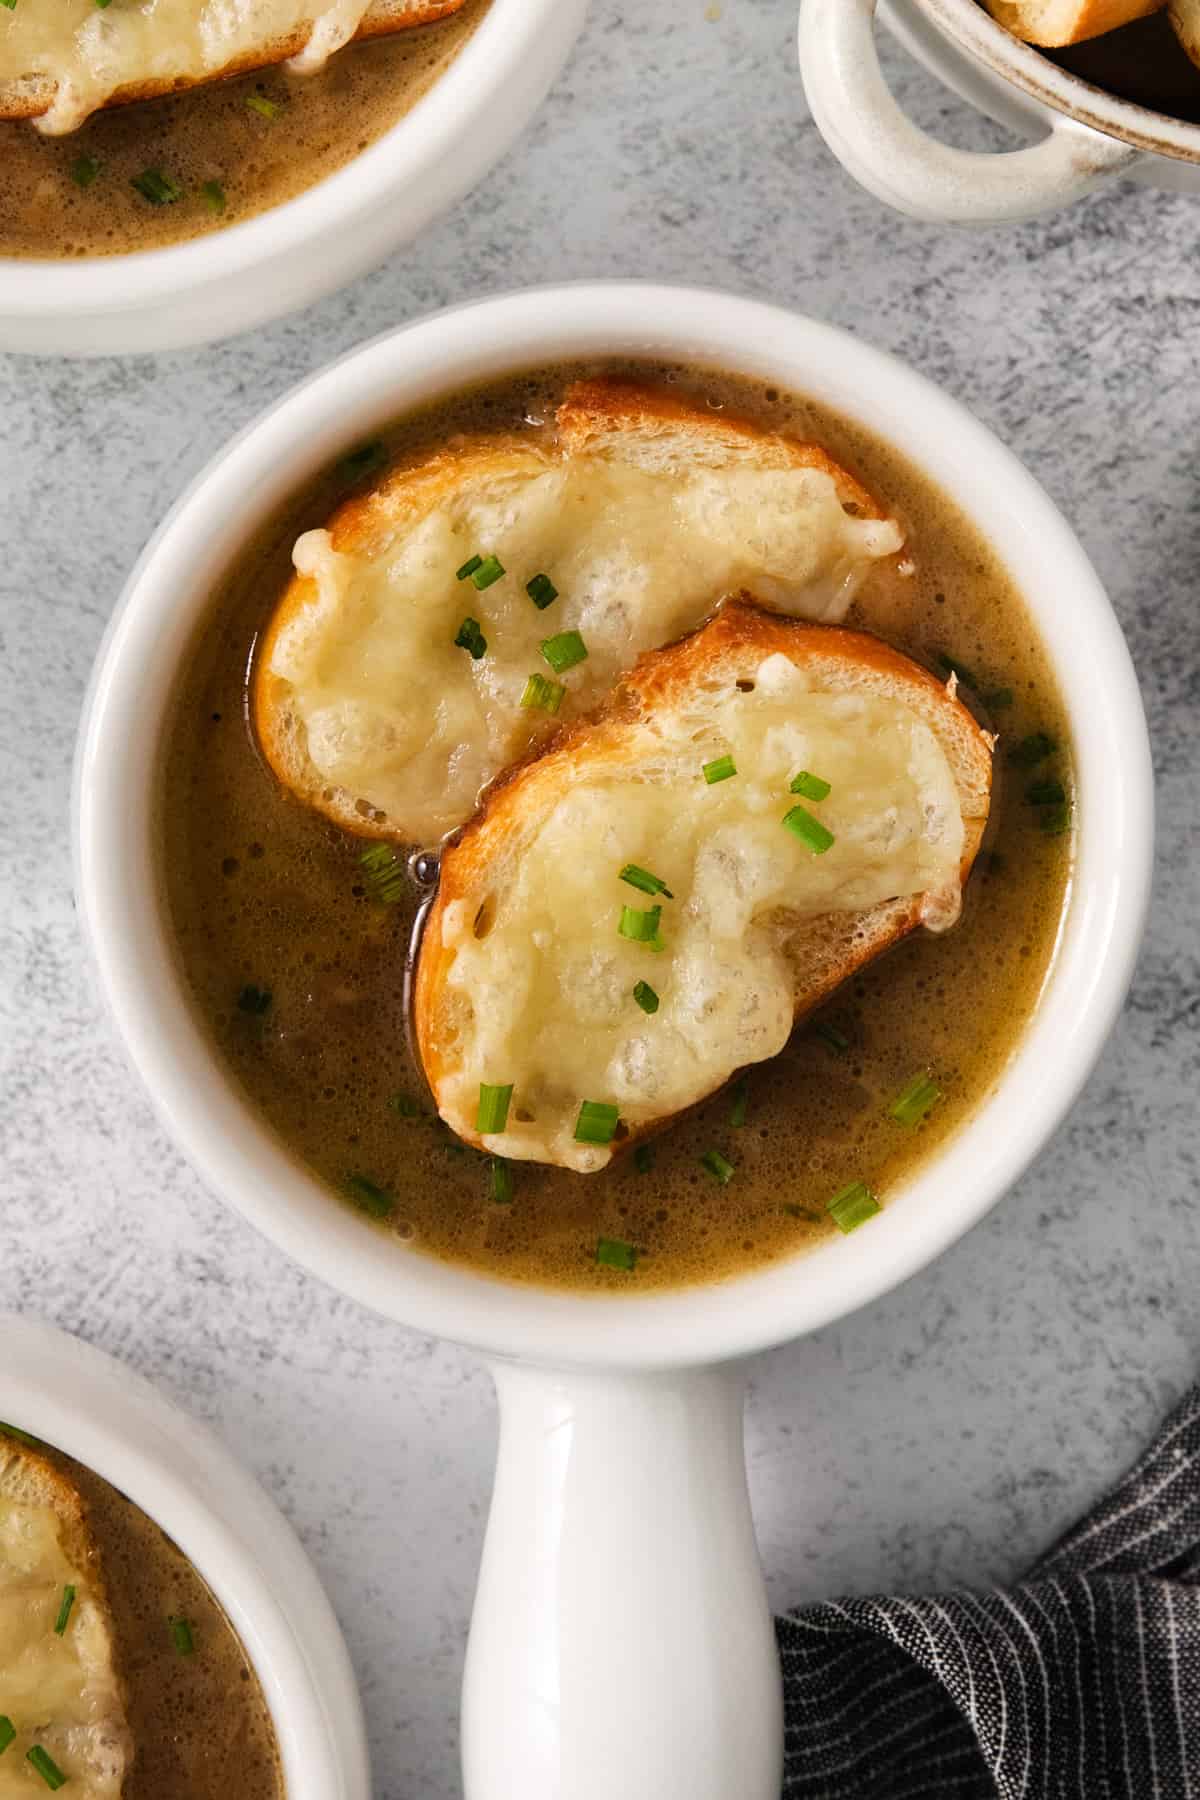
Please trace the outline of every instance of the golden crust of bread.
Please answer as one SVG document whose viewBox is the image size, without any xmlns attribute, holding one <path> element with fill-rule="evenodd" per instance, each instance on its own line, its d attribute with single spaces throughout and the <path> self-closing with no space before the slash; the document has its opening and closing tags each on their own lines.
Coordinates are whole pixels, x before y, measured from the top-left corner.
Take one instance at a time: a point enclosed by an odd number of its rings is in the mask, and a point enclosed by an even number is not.
<svg viewBox="0 0 1200 1800">
<path fill-rule="evenodd" d="M 468 437 L 419 461 L 393 465 L 372 489 L 350 496 L 327 521 L 334 550 L 368 555 L 388 537 L 426 517 L 461 481 L 479 481 L 552 463 L 557 456 L 617 451 L 632 438 L 661 442 L 667 457 L 704 458 L 719 466 L 744 461 L 763 467 L 815 468 L 831 476 L 842 503 L 864 518 L 883 519 L 889 516 L 878 500 L 816 444 L 765 431 L 752 421 L 730 413 L 699 410 L 661 386 L 598 377 L 572 385 L 556 412 L 559 447 L 553 452 L 513 434 Z M 266 761 L 285 788 L 351 834 L 372 838 L 389 835 L 310 776 L 305 749 L 288 727 L 288 683 L 271 672 L 273 653 L 279 636 L 317 596 L 312 576 L 293 575 L 262 632 L 255 654 L 249 698 L 252 725 Z"/>
<path fill-rule="evenodd" d="M 780 652 L 809 671 L 836 671 L 849 686 L 900 694 L 933 730 L 947 755 L 958 786 L 965 830 L 960 876 L 965 884 L 985 833 L 990 801 L 993 741 L 947 685 L 899 651 L 867 633 L 823 625 L 808 625 L 761 611 L 746 595 L 727 602 L 713 620 L 677 644 L 644 655 L 596 714 L 563 728 L 549 744 L 494 782 L 476 815 L 443 849 L 437 894 L 424 924 L 413 986 L 413 1032 L 418 1054 L 435 1101 L 448 1070 L 452 1034 L 443 1018 L 442 1000 L 454 952 L 443 939 L 442 922 L 447 906 L 481 896 L 493 881 L 495 866 L 524 819 L 550 811 L 582 761 L 613 765 L 628 761 L 629 726 L 653 711 L 679 706 L 701 686 L 751 672 L 768 656 Z M 827 913 L 803 921 L 792 941 L 793 960 L 807 972 L 795 991 L 795 1021 L 801 1020 L 861 968 L 923 923 L 922 895 L 882 903 L 865 913 Z M 669 1128 L 677 1114 L 630 1131 L 615 1151 Z M 482 1148 L 481 1136 L 469 1131 L 459 1135 Z M 696 1104 L 734 1076 L 723 1076 Z"/>
<path fill-rule="evenodd" d="M 166 97 L 198 86 L 278 65 L 303 51 L 308 35 L 302 30 L 233 61 L 199 81 L 188 78 L 167 78 L 124 85 L 109 96 L 98 110 Z M 384 6 L 375 6 L 363 19 L 353 41 L 361 41 L 436 22 L 460 10 L 466 0 L 424 0 L 404 13 L 389 13 Z M 54 88 L 48 83 L 28 86 L 14 83 L 6 90 L 0 83 L 0 122 L 37 118 L 49 110 Z"/>
<path fill-rule="evenodd" d="M 1025 41 L 1046 48 L 1064 47 L 1105 34 L 1163 9 L 1168 0 L 984 0 L 991 14 L 1013 34 Z"/>
<path fill-rule="evenodd" d="M 1193 63 L 1200 67 L 1200 0 L 1169 0 L 1169 14 L 1170 22 L 1183 49 Z"/>
</svg>

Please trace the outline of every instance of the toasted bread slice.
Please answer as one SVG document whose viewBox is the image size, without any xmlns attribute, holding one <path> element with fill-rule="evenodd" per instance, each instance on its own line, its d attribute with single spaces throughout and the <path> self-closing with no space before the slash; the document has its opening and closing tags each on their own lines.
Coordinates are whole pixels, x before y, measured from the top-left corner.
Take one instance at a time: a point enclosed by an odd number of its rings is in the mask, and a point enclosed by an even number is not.
<svg viewBox="0 0 1200 1800">
<path fill-rule="evenodd" d="M 870 495 L 819 448 L 677 400 L 666 388 L 593 380 L 570 389 L 558 411 L 554 437 L 472 437 L 415 465 L 392 469 L 373 491 L 346 502 L 325 529 L 304 534 L 293 553 L 297 571 L 264 630 L 252 677 L 252 716 L 266 759 L 288 789 L 350 831 L 410 843 L 432 842 L 470 817 L 486 784 L 562 724 L 593 709 L 640 653 L 695 629 L 725 595 L 748 586 L 770 607 L 809 618 L 840 619 L 873 562 L 900 549 L 902 533 Z M 568 632 L 578 633 L 587 658 L 557 672 L 541 646 Z M 498 558 L 504 574 L 481 589 L 459 571 L 484 557 Z M 474 621 L 487 647 L 477 656 L 462 643 L 464 620 Z M 533 674 L 552 684 L 539 709 L 525 697 Z"/>
<path fill-rule="evenodd" d="M 987 8 L 997 20 L 1016 36 L 1032 44 L 1047 48 L 1063 47 L 1097 37 L 1161 10 L 1168 0 L 986 0 Z"/>
<path fill-rule="evenodd" d="M 938 931 L 953 923 L 989 811 L 992 742 L 947 686 L 896 650 L 864 633 L 796 624 L 735 600 L 688 640 L 643 657 L 602 710 L 492 788 L 480 813 L 443 852 L 438 893 L 425 926 L 414 986 L 415 1041 L 441 1116 L 463 1138 L 497 1155 L 590 1171 L 712 1093 L 740 1068 L 778 1053 L 796 1022 L 864 964 L 921 924 Z M 576 1141 L 582 1102 L 617 1108 L 621 1124 L 609 1145 Z M 480 1084 L 514 1089 L 503 1130 L 477 1130 Z"/>
<path fill-rule="evenodd" d="M 0 12 L 0 119 L 37 118 L 40 128 L 52 135 L 72 131 L 100 107 L 165 96 L 192 86 L 290 60 L 298 72 L 310 72 L 351 39 L 388 34 L 439 20 L 458 10 L 466 0 L 256 0 L 234 7 L 217 0 L 158 0 L 154 7 L 97 8 L 96 0 L 22 0 L 19 6 Z"/>
<path fill-rule="evenodd" d="M 40 1745 L 82 1800 L 118 1800 L 133 1752 L 115 1660 L 114 1637 L 97 1546 L 89 1527 L 85 1503 L 67 1474 L 37 1450 L 0 1433 L 0 1710 L 16 1730 L 0 1762 L 0 1798 L 40 1792 L 40 1777 L 28 1766 L 27 1751 Z"/>
<path fill-rule="evenodd" d="M 1200 68 L 1200 0 L 1169 0 L 1169 16 L 1171 24 L 1182 47 L 1192 62 Z"/>
</svg>

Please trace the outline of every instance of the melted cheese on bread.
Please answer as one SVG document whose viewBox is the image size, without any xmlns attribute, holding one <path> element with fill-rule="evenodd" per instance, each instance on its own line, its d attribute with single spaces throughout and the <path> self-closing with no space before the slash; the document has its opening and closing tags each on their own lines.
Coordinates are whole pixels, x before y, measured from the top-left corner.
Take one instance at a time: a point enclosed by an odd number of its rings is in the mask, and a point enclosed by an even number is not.
<svg viewBox="0 0 1200 1800">
<path fill-rule="evenodd" d="M 372 0 L 120 0 L 100 7 L 95 0 L 19 0 L 13 8 L 0 10 L 0 85 L 47 77 L 57 84 L 48 110 L 37 120 L 40 130 L 53 134 L 72 131 L 121 89 L 149 84 L 198 82 L 242 62 L 253 62 L 265 47 L 303 35 L 307 44 L 290 66 L 304 72 L 318 68 L 357 33 Z"/>
<path fill-rule="evenodd" d="M 17 1734 L 0 1758 L 0 1800 L 28 1800 L 45 1785 L 27 1761 L 27 1750 L 40 1744 L 67 1778 L 70 1793 L 80 1800 L 119 1800 L 128 1758 L 127 1733 L 106 1615 L 88 1559 L 80 1556 L 56 1506 L 9 1499 L 0 1491 L 0 1714 L 10 1718 Z M 66 1586 L 75 1586 L 76 1597 L 62 1634 L 55 1631 Z M 9 1452 L 0 1439 L 0 1465 Z"/>
<path fill-rule="evenodd" d="M 662 707 L 639 721 L 616 759 L 581 760 L 567 790 L 532 825 L 516 852 L 496 864 L 490 893 L 446 903 L 439 920 L 446 1012 L 455 1019 L 455 1058 L 435 1084 L 440 1113 L 455 1130 L 502 1157 L 556 1162 L 586 1173 L 606 1165 L 613 1150 L 574 1142 L 581 1101 L 613 1103 L 631 1133 L 693 1105 L 739 1068 L 779 1053 L 793 1028 L 798 981 L 787 946 L 800 921 L 835 913 L 857 913 L 898 897 L 922 895 L 924 922 L 941 929 L 958 917 L 965 838 L 962 803 L 947 754 L 929 724 L 893 692 L 833 690 L 827 677 L 773 653 L 740 684 L 725 678 L 715 695 L 698 686 L 693 704 Z M 514 1086 L 506 1130 L 475 1139 L 480 1083 Z M 619 935 L 622 907 L 661 905 L 661 951 Z M 832 846 L 818 855 L 782 823 L 798 803 L 835 836 Z M 619 878 L 627 863 L 651 871 L 674 897 L 641 895 Z M 802 770 L 831 784 L 824 800 L 798 800 L 789 783 Z M 710 785 L 702 766 L 732 755 L 737 774 Z M 648 1016 L 633 996 L 639 980 L 653 987 L 660 1005 Z"/>
<path fill-rule="evenodd" d="M 311 783 L 375 829 L 414 841 L 431 841 L 468 818 L 484 785 L 562 722 L 592 708 L 641 653 L 695 628 L 725 593 L 749 586 L 765 604 L 804 619 L 840 620 L 873 561 L 898 550 L 903 536 L 893 520 L 851 516 L 829 471 L 819 467 L 692 464 L 670 472 L 607 456 L 551 452 L 522 443 L 470 456 L 463 480 L 431 481 L 433 500 L 404 507 L 395 523 L 383 523 L 382 497 L 361 531 L 310 531 L 296 543 L 294 560 L 304 591 L 265 642 L 263 674 L 274 683 L 271 714 L 286 717 L 291 751 L 270 757 L 277 769 L 301 748 Z M 540 652 L 542 641 L 568 630 L 581 634 L 588 657 L 557 677 Z M 560 681 L 566 690 L 556 718 L 519 704 L 531 673 Z M 481 592 L 455 574 L 478 554 L 498 556 L 506 574 Z M 465 617 L 477 619 L 488 647 L 478 660 L 453 642 Z M 547 574 L 560 596 L 543 611 L 532 603 L 525 586 L 536 574 Z"/>
</svg>

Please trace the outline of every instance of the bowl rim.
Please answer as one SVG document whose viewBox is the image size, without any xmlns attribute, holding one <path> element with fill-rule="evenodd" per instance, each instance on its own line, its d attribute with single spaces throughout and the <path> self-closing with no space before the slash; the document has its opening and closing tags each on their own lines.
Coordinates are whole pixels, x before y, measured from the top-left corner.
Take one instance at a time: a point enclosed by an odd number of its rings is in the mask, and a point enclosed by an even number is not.
<svg viewBox="0 0 1200 1800">
<path fill-rule="evenodd" d="M 370 1800 L 371 1786 L 366 1734 L 361 1701 L 341 1628 L 307 1554 L 275 1503 L 208 1426 L 194 1419 L 116 1359 L 55 1326 L 23 1316 L 0 1312 L 0 1417 L 78 1461 L 135 1503 L 172 1539 L 214 1593 L 242 1643 L 270 1710 L 289 1800 Z"/>
<path fill-rule="evenodd" d="M 715 290 L 627 282 L 583 282 L 467 302 L 379 336 L 300 384 L 236 436 L 177 501 L 133 570 L 98 657 L 78 739 L 73 808 L 78 903 L 100 985 L 120 1036 L 168 1129 L 216 1191 L 302 1265 L 375 1310 L 412 1327 L 509 1356 L 610 1368 L 682 1366 L 737 1357 L 817 1328 L 897 1286 L 978 1221 L 1035 1157 L 1083 1086 L 1119 1012 L 1135 961 L 1148 902 L 1153 841 L 1153 789 L 1148 738 L 1136 679 L 1117 620 L 1083 549 L 1045 491 L 989 430 L 919 373 L 840 329 L 764 303 Z M 301 1168 L 234 1090 L 190 1009 L 154 888 L 150 788 L 170 683 L 215 579 L 253 527 L 311 473 L 413 406 L 503 371 L 604 354 L 666 357 L 738 370 L 807 393 L 899 443 L 1003 551 L 1057 669 L 1074 736 L 1080 813 L 1075 871 L 1054 964 L 1032 1023 L 996 1089 L 930 1163 L 914 1173 L 865 1232 L 719 1284 L 614 1297 L 521 1286 L 426 1258 L 366 1227 Z"/>
<path fill-rule="evenodd" d="M 1036 101 L 1073 120 L 1143 150 L 1177 160 L 1200 162 L 1200 125 L 1127 101 L 1054 64 L 1034 46 L 1019 40 L 988 13 L 977 0 L 912 0 L 913 6 L 962 48 Z"/>
</svg>

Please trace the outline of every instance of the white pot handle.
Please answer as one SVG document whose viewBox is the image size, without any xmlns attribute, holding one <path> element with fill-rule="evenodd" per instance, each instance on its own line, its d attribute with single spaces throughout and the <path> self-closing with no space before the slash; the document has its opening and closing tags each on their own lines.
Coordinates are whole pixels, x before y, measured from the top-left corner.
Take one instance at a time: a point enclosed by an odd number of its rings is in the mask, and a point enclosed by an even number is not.
<svg viewBox="0 0 1200 1800">
<path fill-rule="evenodd" d="M 494 1368 L 501 1412 L 499 1462 L 466 1661 L 463 1709 L 463 1763 L 466 1800 L 779 1800 L 782 1772 L 781 1676 L 748 1502 L 742 1435 L 743 1377 L 730 1368 L 658 1374 L 584 1374 L 502 1364 Z"/>
<path fill-rule="evenodd" d="M 884 79 L 873 39 L 877 0 L 802 0 L 799 24 L 800 69 L 813 118 L 833 153 L 860 183 L 896 209 L 925 220 L 979 225 L 1020 220 L 1080 198 L 1105 180 L 1130 169 L 1142 154 L 1129 145 L 1065 117 L 1056 119 L 1047 135 L 1033 146 L 1009 153 L 972 153 L 946 146 L 919 129 L 897 105 Z"/>
</svg>

